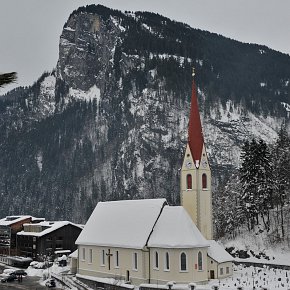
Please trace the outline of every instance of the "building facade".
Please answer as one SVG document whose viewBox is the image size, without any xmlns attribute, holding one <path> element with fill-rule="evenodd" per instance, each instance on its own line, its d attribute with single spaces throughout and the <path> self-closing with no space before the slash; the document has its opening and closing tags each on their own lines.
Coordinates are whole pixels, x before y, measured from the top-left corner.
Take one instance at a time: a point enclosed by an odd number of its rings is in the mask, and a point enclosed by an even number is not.
<svg viewBox="0 0 290 290">
<path fill-rule="evenodd" d="M 232 264 L 233 258 L 229 253 L 225 252 L 224 248 L 214 240 L 209 240 L 210 246 L 208 250 L 208 278 L 211 279 L 220 279 L 232 276 L 233 272 L 233 269 Z"/>
<path fill-rule="evenodd" d="M 78 277 L 83 278 L 88 277 L 111 278 L 125 281 L 137 285 L 144 283 L 151 283 L 164 284 L 173 279 L 178 283 L 188 283 L 189 281 L 206 282 L 208 278 L 207 259 L 207 249 L 209 244 L 199 231 L 184 208 L 180 206 L 169 206 L 163 198 L 153 200 L 130 200 L 98 203 L 86 225 L 76 242 L 78 246 Z"/>
<path fill-rule="evenodd" d="M 193 81 L 192 89 L 191 108 L 190 113 L 188 133 L 188 140 L 181 170 L 180 189 L 180 196 L 181 204 L 187 211 L 198 228 L 206 239 L 211 240 L 213 236 L 212 217 L 212 204 L 211 181 L 211 171 L 205 147 L 200 118 L 198 106 L 196 88 Z"/>
<path fill-rule="evenodd" d="M 23 230 L 23 224 L 32 222 L 32 217 L 30 216 L 7 216 L 6 218 L 0 219 L 0 255 L 17 255 L 17 233 Z"/>
<path fill-rule="evenodd" d="M 67 221 L 62 221 L 50 222 L 46 221 L 35 224 L 24 224 L 24 230 L 17 234 L 17 242 L 19 254 L 23 256 L 41 260 L 47 257 L 55 257 L 56 252 L 61 251 L 69 250 L 71 252 L 75 251 L 77 247 L 76 248 L 75 242 L 77 238 L 82 230 L 83 229 L 79 226 Z"/>
<path fill-rule="evenodd" d="M 225 277 L 228 273 L 232 273 L 232 262 L 223 257 L 228 256 L 224 249 L 219 250 L 221 259 L 217 259 L 210 249 L 216 246 L 210 242 L 213 236 L 212 217 L 211 171 L 204 143 L 200 118 L 198 108 L 196 87 L 193 81 L 188 134 L 188 142 L 186 148 L 181 170 L 180 191 L 181 206 L 169 206 L 165 199 L 145 200 L 134 200 L 107 202 L 99 202 L 76 242 L 78 246 L 78 253 L 77 276 L 82 279 L 105 278 L 112 278 L 136 285 L 144 283 L 165 284 L 171 281 L 182 284 L 194 282 L 205 283 L 213 276 Z M 222 276 L 223 272 L 225 268 L 226 275 Z"/>
</svg>

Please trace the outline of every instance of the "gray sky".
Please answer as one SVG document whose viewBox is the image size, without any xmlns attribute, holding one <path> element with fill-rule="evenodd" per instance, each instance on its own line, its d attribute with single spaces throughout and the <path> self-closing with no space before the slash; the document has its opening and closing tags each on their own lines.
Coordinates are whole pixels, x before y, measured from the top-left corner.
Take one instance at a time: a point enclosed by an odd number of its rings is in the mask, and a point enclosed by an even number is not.
<svg viewBox="0 0 290 290">
<path fill-rule="evenodd" d="M 192 27 L 210 31 L 244 42 L 262 44 L 290 55 L 290 0 L 180 0 L 176 1 L 168 0 L 101 0 L 97 1 L 81 0 L 0 0 L 0 72 L 7 72 L 14 71 L 18 72 L 18 80 L 17 84 L 0 89 L 0 94 L 19 85 L 31 85 L 44 71 L 51 70 L 56 66 L 58 55 L 58 42 L 64 24 L 72 11 L 80 6 L 91 4 L 102 4 L 108 7 L 121 10 L 142 11 L 150 11 L 155 12 L 175 20 L 187 23 Z"/>
</svg>

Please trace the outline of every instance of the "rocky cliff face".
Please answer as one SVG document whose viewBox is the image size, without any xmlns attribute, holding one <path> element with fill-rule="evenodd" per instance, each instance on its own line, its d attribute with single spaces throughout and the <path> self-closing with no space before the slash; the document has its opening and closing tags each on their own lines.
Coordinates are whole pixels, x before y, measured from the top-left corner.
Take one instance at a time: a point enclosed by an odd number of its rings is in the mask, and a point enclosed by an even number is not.
<svg viewBox="0 0 290 290">
<path fill-rule="evenodd" d="M 0 211 L 2 215 L 23 213 L 55 219 L 68 219 L 79 222 L 85 221 L 98 201 L 104 200 L 166 197 L 171 204 L 179 204 L 179 172 L 187 138 L 187 131 L 191 85 L 191 67 L 196 66 L 202 120 L 207 149 L 214 174 L 215 183 L 219 182 L 228 171 L 238 166 L 240 148 L 244 140 L 255 136 L 270 142 L 276 138 L 276 131 L 286 113 L 285 104 L 289 104 L 290 57 L 259 46 L 242 44 L 207 32 L 200 31 L 151 13 L 123 13 L 100 6 L 88 6 L 72 13 L 64 27 L 59 46 L 59 58 L 55 71 L 45 74 L 30 88 L 14 90 L 2 98 L 0 124 L 1 143 L 0 152 L 0 192 L 1 196 Z M 269 75 L 263 67 L 262 62 L 278 64 Z M 258 63 L 254 72 L 250 66 Z M 243 71 L 249 71 L 245 77 Z"/>
</svg>

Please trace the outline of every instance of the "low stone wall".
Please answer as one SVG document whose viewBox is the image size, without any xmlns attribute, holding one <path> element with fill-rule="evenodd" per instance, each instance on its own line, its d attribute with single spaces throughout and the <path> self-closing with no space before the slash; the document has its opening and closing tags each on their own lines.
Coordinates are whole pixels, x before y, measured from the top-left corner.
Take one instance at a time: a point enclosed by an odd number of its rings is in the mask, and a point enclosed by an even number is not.
<svg viewBox="0 0 290 290">
<path fill-rule="evenodd" d="M 130 290 L 130 288 L 121 286 L 119 285 L 109 284 L 101 282 L 91 280 L 78 277 L 77 279 L 91 288 L 95 290 Z M 132 286 L 132 289 L 134 289 L 134 286 Z"/>
<path fill-rule="evenodd" d="M 94 281 L 81 278 L 78 278 L 78 280 L 79 280 L 91 288 L 95 290 L 100 289 L 98 290 L 105 289 L 105 287 L 104 283 L 102 283 Z"/>
<path fill-rule="evenodd" d="M 159 285 L 159 287 L 158 288 L 154 287 L 146 286 L 140 286 L 139 289 L 142 290 L 150 290 L 165 289 L 170 289 L 164 285 Z"/>
<path fill-rule="evenodd" d="M 286 270 L 290 270 L 290 266 L 288 265 L 269 264 L 265 263 L 248 262 L 246 261 L 234 261 L 235 266 L 236 265 L 240 265 L 241 264 L 246 266 L 247 267 L 253 266 L 257 267 L 264 268 L 264 266 L 271 268 L 278 269 Z"/>
</svg>

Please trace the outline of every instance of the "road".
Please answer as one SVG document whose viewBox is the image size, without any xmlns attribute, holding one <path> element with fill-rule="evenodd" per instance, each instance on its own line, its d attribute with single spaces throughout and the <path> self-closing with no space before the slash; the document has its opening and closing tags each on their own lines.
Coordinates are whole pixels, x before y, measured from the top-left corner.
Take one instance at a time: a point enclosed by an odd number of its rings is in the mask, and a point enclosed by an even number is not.
<svg viewBox="0 0 290 290">
<path fill-rule="evenodd" d="M 40 285 L 39 282 L 41 278 L 40 277 L 30 276 L 25 276 L 27 277 L 23 277 L 22 282 L 19 282 L 16 280 L 12 282 L 2 283 L 0 281 L 0 290 L 4 289 L 9 290 L 15 289 L 34 290 L 48 289 L 47 287 L 43 286 Z M 0 266 L 0 273 L 2 273 L 4 268 L 3 266 Z M 51 288 L 56 290 L 62 288 Z M 1 275 L 0 278 L 2 278 Z"/>
<path fill-rule="evenodd" d="M 33 290 L 48 289 L 44 286 L 41 286 L 39 283 L 40 278 L 39 277 L 35 277 L 27 276 L 25 278 L 24 276 L 22 282 L 18 282 L 16 279 L 14 282 L 0 283 L 0 289 L 5 289 L 9 290 L 14 289 L 26 289 Z M 55 287 L 54 289 L 56 289 Z"/>
</svg>

